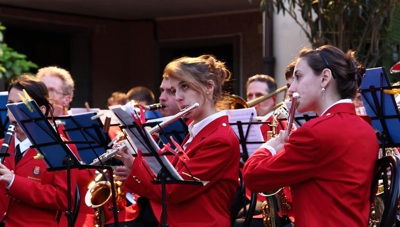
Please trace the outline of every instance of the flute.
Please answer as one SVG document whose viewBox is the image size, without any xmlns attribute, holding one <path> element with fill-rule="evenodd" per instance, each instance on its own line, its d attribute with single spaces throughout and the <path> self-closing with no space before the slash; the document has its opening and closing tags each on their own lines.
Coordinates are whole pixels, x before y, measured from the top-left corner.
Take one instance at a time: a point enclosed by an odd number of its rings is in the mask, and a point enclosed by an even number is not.
<svg viewBox="0 0 400 227">
<path fill-rule="evenodd" d="M 159 132 L 160 130 L 169 124 L 177 120 L 185 115 L 189 112 L 198 107 L 199 105 L 200 104 L 196 103 L 183 109 L 179 112 L 168 119 L 155 126 L 149 130 L 149 133 L 152 134 Z"/>
<path fill-rule="evenodd" d="M 89 164 L 92 165 L 97 165 L 106 161 L 114 157 L 117 153 L 119 149 L 123 149 L 128 148 L 127 142 L 125 140 L 121 140 L 122 143 L 118 143 L 116 147 L 111 149 L 108 149 L 105 153 L 101 155 L 97 158 L 96 158 Z"/>
<path fill-rule="evenodd" d="M 287 129 L 286 131 L 285 138 L 288 138 L 291 132 L 292 127 L 294 122 L 295 113 L 299 103 L 298 101 L 299 95 L 296 91 L 295 93 L 293 93 L 291 105 L 288 117 Z"/>
</svg>

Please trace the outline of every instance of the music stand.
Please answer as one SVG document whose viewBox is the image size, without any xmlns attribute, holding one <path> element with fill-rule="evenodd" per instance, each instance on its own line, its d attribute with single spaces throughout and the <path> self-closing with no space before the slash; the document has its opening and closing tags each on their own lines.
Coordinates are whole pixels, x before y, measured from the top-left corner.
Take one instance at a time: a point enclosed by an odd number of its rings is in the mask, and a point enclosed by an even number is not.
<svg viewBox="0 0 400 227">
<path fill-rule="evenodd" d="M 184 180 L 165 156 L 158 153 L 160 149 L 148 131 L 142 126 L 144 126 L 139 117 L 132 104 L 129 103 L 123 106 L 116 106 L 110 107 L 119 120 L 122 127 L 127 134 L 128 140 L 132 140 L 135 145 L 136 155 L 141 155 L 149 168 L 148 172 L 154 180 L 151 182 L 154 184 L 161 184 L 162 202 L 162 210 L 161 225 L 164 227 L 168 226 L 166 220 L 167 220 L 166 197 L 166 184 L 182 184 L 199 185 L 203 186 L 207 184 L 207 181 L 201 181 L 192 176 L 193 181 Z"/>
<path fill-rule="evenodd" d="M 367 113 L 371 119 L 373 128 L 377 131 L 380 146 L 385 154 L 385 147 L 396 147 L 400 146 L 400 135 L 399 131 L 400 125 L 400 115 L 393 94 L 384 93 L 386 89 L 390 90 L 392 88 L 385 70 L 382 66 L 377 68 L 373 68 L 367 69 L 362 81 L 360 88 L 361 97 Z"/>
<path fill-rule="evenodd" d="M 98 159 L 100 155 L 104 154 L 108 148 L 111 140 L 107 134 L 103 130 L 103 125 L 100 119 L 96 113 L 92 112 L 88 112 L 84 113 L 65 116 L 55 117 L 56 121 L 57 122 L 61 123 L 62 130 L 67 134 L 71 142 L 77 147 L 79 155 L 83 163 L 88 164 L 92 163 L 96 158 Z"/>
<path fill-rule="evenodd" d="M 254 107 L 251 108 L 238 109 L 230 110 L 226 110 L 226 113 L 229 119 L 229 123 L 231 127 L 239 139 L 242 159 L 243 164 L 261 145 L 265 141 L 261 132 L 261 126 L 267 122 L 259 122 L 252 120 L 257 116 L 256 111 Z"/>
<path fill-rule="evenodd" d="M 81 159 L 81 164 L 80 169 L 86 168 L 97 169 L 105 169 L 109 171 L 110 175 L 109 181 L 111 185 L 113 185 L 114 177 L 112 172 L 113 170 L 111 166 L 105 165 L 102 162 L 99 157 L 106 152 L 110 139 L 108 135 L 103 130 L 103 125 L 98 112 L 83 112 L 72 115 L 55 117 L 54 116 L 55 121 L 61 123 L 62 129 L 68 136 L 70 140 L 70 142 L 76 146 L 79 155 Z M 111 186 L 112 193 L 114 224 L 118 223 L 118 212 L 116 203 L 115 188 Z M 90 165 L 95 159 L 99 159 L 101 164 L 100 166 Z"/>
<path fill-rule="evenodd" d="M 7 114 L 7 110 L 6 105 L 8 101 L 8 92 L 6 91 L 2 91 L 4 92 L 0 92 L 0 138 L 4 138 L 5 137 L 5 133 L 7 130 L 9 124 L 9 120 Z"/>
</svg>

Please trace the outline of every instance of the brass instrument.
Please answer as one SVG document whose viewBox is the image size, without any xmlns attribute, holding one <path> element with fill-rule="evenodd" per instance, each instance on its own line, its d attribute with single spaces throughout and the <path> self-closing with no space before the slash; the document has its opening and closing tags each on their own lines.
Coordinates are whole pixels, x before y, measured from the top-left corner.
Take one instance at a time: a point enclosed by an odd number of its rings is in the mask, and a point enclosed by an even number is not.
<svg viewBox="0 0 400 227">
<path fill-rule="evenodd" d="M 111 184 L 107 179 L 105 172 L 97 172 L 95 180 L 90 183 L 88 187 L 88 191 L 85 196 L 85 202 L 88 207 L 95 209 L 94 224 L 95 227 L 99 227 L 104 226 L 107 220 L 111 219 L 113 216 L 113 210 L 112 212 L 113 205 L 109 201 L 112 195 L 112 191 Z M 118 211 L 124 209 L 125 205 L 125 194 L 122 188 L 122 181 L 114 181 L 114 187 L 116 194 L 116 202 Z"/>
<path fill-rule="evenodd" d="M 104 226 L 107 220 L 113 217 L 113 205 L 109 201 L 112 195 L 112 188 L 111 184 L 108 180 L 106 170 L 102 170 L 102 172 L 96 171 L 97 173 L 94 180 L 89 184 L 87 192 L 85 196 L 85 202 L 88 207 L 95 209 L 94 222 L 94 227 L 99 227 Z M 127 143 L 125 135 L 121 133 L 111 142 L 114 144 L 113 149 L 108 150 L 107 152 L 94 159 L 91 165 L 96 165 L 106 161 L 116 155 L 118 150 L 127 147 L 129 147 Z M 124 209 L 125 205 L 125 193 L 122 189 L 122 181 L 114 181 L 113 185 L 116 195 L 116 202 L 118 211 Z"/>
<path fill-rule="evenodd" d="M 234 94 L 230 95 L 229 105 L 229 109 L 236 109 L 247 108 L 252 107 L 269 98 L 273 97 L 273 96 L 285 91 L 289 88 L 285 85 L 272 92 L 268 94 L 257 98 L 246 102 L 244 99 L 239 96 L 235 95 Z M 273 109 L 277 107 L 272 108 Z"/>
</svg>

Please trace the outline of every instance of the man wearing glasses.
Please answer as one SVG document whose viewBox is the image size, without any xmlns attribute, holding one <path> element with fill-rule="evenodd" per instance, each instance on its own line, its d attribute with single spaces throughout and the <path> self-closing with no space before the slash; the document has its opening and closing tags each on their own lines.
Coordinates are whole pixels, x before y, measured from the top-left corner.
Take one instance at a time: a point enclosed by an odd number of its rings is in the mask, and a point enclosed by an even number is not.
<svg viewBox="0 0 400 227">
<path fill-rule="evenodd" d="M 42 81 L 47 86 L 49 93 L 49 97 L 54 109 L 54 116 L 66 115 L 73 97 L 74 87 L 74 82 L 70 74 L 67 70 L 54 66 L 45 67 L 38 70 L 36 77 Z"/>
</svg>

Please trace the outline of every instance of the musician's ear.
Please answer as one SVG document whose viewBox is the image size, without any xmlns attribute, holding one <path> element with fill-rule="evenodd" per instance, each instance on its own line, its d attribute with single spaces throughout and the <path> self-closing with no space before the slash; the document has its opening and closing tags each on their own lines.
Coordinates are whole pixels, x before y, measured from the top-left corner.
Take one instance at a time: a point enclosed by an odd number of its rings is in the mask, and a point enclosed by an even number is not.
<svg viewBox="0 0 400 227">
<path fill-rule="evenodd" d="M 43 104 L 41 107 L 40 105 L 40 109 L 43 114 L 46 114 L 46 108 Z"/>
<path fill-rule="evenodd" d="M 71 101 L 71 95 L 65 95 L 62 99 L 62 105 L 65 107 L 69 107 L 69 105 Z"/>
<path fill-rule="evenodd" d="M 330 69 L 326 68 L 322 71 L 321 75 L 321 79 L 322 87 L 326 87 L 327 85 L 328 84 L 329 84 L 333 77 L 332 78 L 332 73 Z"/>
<path fill-rule="evenodd" d="M 207 94 L 212 94 L 215 86 L 215 84 L 213 80 L 208 80 L 207 83 L 206 90 Z"/>
</svg>

